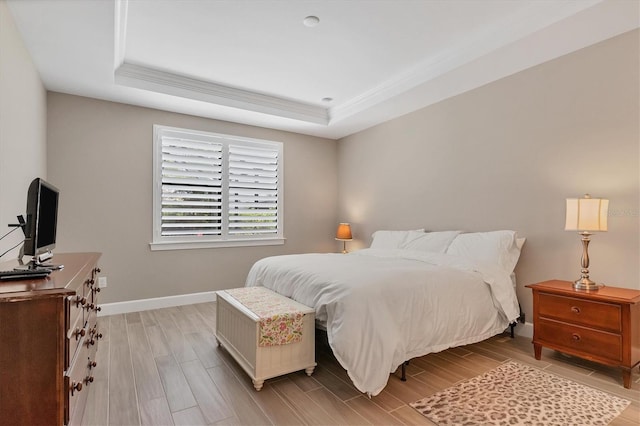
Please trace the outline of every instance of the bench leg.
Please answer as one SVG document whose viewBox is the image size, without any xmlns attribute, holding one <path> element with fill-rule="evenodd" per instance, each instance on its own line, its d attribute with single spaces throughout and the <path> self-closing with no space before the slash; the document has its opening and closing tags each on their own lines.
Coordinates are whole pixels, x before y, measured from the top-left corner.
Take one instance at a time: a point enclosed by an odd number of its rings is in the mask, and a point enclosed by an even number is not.
<svg viewBox="0 0 640 426">
<path fill-rule="evenodd" d="M 255 391 L 259 391 L 262 389 L 264 382 L 264 380 L 252 380 L 254 387 L 257 390 Z"/>
<path fill-rule="evenodd" d="M 315 366 L 311 366 L 311 367 L 305 369 L 305 374 L 306 372 L 307 376 L 311 376 L 315 368 Z"/>
</svg>

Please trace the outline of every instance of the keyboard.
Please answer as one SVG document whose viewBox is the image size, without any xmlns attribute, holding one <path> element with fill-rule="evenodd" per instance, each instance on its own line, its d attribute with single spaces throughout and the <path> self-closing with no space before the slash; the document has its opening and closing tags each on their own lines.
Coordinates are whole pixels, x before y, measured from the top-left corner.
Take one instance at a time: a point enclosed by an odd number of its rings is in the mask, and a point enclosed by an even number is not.
<svg viewBox="0 0 640 426">
<path fill-rule="evenodd" d="M 0 271 L 0 281 L 32 279 L 42 278 L 47 276 L 52 272 L 48 269 L 26 269 L 24 270 L 18 270 Z"/>
</svg>

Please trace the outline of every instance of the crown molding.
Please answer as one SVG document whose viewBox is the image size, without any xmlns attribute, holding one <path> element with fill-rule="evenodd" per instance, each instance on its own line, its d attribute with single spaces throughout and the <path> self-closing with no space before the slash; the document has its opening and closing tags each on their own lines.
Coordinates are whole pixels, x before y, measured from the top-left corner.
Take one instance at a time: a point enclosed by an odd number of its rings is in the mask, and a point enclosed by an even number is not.
<svg viewBox="0 0 640 426">
<path fill-rule="evenodd" d="M 221 105 L 313 123 L 327 125 L 329 121 L 328 109 L 323 107 L 224 85 L 167 72 L 149 67 L 129 63 L 125 61 L 115 70 L 115 83 L 122 85 Z"/>
<path fill-rule="evenodd" d="M 116 69 L 124 63 L 125 56 L 125 49 L 128 7 L 128 0 L 116 0 L 114 3 L 115 10 L 114 17 L 114 69 Z"/>
<path fill-rule="evenodd" d="M 114 14 L 114 83 L 121 85 L 230 107 L 252 111 L 326 126 L 329 122 L 329 109 L 324 107 L 216 83 L 169 72 L 151 67 L 126 62 L 126 39 L 127 19 L 129 0 L 116 0 Z"/>
<path fill-rule="evenodd" d="M 585 0 L 579 3 L 564 0 L 549 3 L 544 13 L 539 11 L 535 14 L 533 5 L 520 11 L 513 19 L 464 44 L 453 46 L 437 55 L 433 56 L 398 74 L 353 98 L 331 108 L 331 122 L 335 123 L 359 113 L 445 74 L 486 55 L 517 40 L 521 39 L 554 23 L 594 6 L 605 0 Z M 549 20 L 550 13 L 553 13 L 553 18 Z"/>
</svg>

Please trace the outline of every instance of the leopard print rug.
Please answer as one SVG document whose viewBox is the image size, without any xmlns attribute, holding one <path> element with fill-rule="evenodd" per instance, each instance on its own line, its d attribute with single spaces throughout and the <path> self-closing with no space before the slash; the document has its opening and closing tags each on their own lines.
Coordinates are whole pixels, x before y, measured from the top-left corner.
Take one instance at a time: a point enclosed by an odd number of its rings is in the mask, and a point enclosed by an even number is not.
<svg viewBox="0 0 640 426">
<path fill-rule="evenodd" d="M 508 362 L 488 372 L 428 397 L 410 404 L 415 409 L 430 420 L 440 425 L 560 425 L 606 425 L 623 411 L 631 403 L 629 401 L 534 368 L 513 362 Z"/>
</svg>

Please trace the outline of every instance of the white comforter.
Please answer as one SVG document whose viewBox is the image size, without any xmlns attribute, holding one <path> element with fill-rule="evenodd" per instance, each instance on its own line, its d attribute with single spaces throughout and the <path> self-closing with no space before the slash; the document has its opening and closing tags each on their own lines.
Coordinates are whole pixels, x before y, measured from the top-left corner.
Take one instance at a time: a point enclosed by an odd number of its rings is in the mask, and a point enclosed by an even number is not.
<svg viewBox="0 0 640 426">
<path fill-rule="evenodd" d="M 385 386 L 391 373 L 406 360 L 429 353 L 483 340 L 501 332 L 519 315 L 518 304 L 509 274 L 487 265 L 475 265 L 465 259 L 449 255 L 402 250 L 385 250 L 365 249 L 348 254 L 309 254 L 269 257 L 256 262 L 250 271 L 246 282 L 246 286 L 263 286 L 315 309 L 317 319 L 326 325 L 329 343 L 337 359 L 347 371 L 354 384 L 361 391 L 376 396 Z"/>
</svg>

